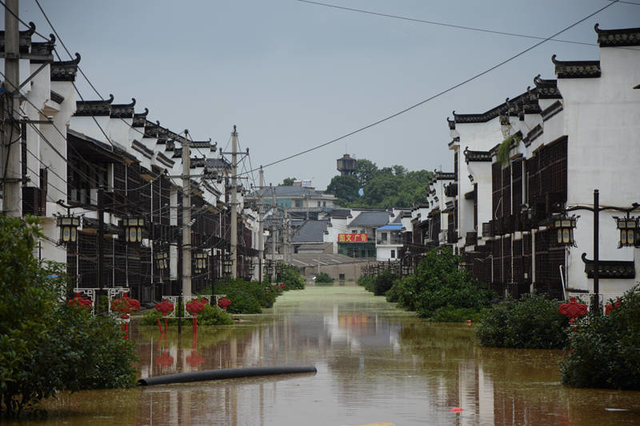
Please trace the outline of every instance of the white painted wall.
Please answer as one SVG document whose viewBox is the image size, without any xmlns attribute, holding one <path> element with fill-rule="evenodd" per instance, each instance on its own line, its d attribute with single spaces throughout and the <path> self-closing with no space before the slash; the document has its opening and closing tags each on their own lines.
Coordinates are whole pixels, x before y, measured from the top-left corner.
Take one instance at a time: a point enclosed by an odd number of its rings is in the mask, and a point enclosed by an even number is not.
<svg viewBox="0 0 640 426">
<path fill-rule="evenodd" d="M 491 195 L 492 191 L 491 184 L 491 163 L 466 163 L 464 154 L 464 150 L 477 151 L 488 151 L 504 140 L 499 119 L 497 117 L 484 123 L 456 123 L 456 129 L 460 137 L 460 152 L 458 160 L 458 177 L 459 181 L 458 192 L 458 234 L 461 238 L 458 242 L 458 247 L 465 247 L 467 232 L 478 231 L 481 237 L 481 223 L 492 219 L 491 205 L 492 201 Z M 474 213 L 473 200 L 466 200 L 463 195 L 473 190 L 473 184 L 469 178 L 470 174 L 474 176 L 474 182 L 479 182 L 478 213 L 478 229 L 474 228 L 473 217 Z M 480 196 L 489 194 L 487 198 Z M 488 171 L 484 170 L 488 167 Z"/>
<path fill-rule="evenodd" d="M 633 89 L 640 81 L 640 47 L 625 47 L 624 49 L 602 48 L 600 54 L 602 74 L 600 78 L 574 79 L 559 79 L 558 86 L 564 97 L 564 133 L 568 135 L 568 195 L 567 206 L 593 206 L 593 189 L 600 189 L 600 206 L 630 207 L 633 202 L 640 202 L 640 187 L 636 179 L 640 154 L 640 90 Z M 577 247 L 569 250 L 568 283 L 571 288 L 592 290 L 593 280 L 587 279 L 580 256 L 584 251 L 589 259 L 593 260 L 593 215 L 589 210 L 574 212 L 580 216 L 574 233 Z M 631 248 L 617 249 L 619 236 L 613 216 L 622 216 L 621 212 L 607 210 L 600 213 L 599 219 L 600 227 L 599 244 L 600 260 L 635 260 L 636 276 L 640 276 L 639 249 Z M 600 279 L 600 292 L 606 295 L 620 294 L 635 284 L 636 280 Z"/>
</svg>

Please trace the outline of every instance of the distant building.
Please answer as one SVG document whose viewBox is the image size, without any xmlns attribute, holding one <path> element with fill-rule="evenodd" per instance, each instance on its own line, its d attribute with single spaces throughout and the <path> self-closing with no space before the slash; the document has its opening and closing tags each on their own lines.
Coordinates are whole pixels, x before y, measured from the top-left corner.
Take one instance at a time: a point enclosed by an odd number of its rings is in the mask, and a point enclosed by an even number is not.
<svg viewBox="0 0 640 426">
<path fill-rule="evenodd" d="M 356 159 L 352 158 L 349 154 L 344 154 L 343 157 L 337 160 L 337 170 L 343 175 L 353 175 L 356 170 Z"/>
<path fill-rule="evenodd" d="M 323 214 L 334 209 L 335 205 L 336 197 L 323 191 L 314 189 L 313 187 L 305 186 L 300 183 L 298 185 L 269 187 L 264 189 L 262 196 L 262 203 L 268 206 L 273 203 L 274 197 L 276 205 L 280 208 L 285 209 L 292 218 L 316 219 Z M 252 201 L 257 202 L 260 198 L 258 192 L 254 192 L 246 197 L 246 201 Z"/>
</svg>

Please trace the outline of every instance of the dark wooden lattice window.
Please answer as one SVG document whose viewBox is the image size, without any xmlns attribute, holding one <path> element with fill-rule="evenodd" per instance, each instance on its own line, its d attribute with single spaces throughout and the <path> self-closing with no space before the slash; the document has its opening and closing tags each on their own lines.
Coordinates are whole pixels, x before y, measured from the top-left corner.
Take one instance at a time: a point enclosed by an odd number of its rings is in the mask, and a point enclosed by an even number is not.
<svg viewBox="0 0 640 426">
<path fill-rule="evenodd" d="M 79 232 L 77 245 L 79 254 L 78 259 L 78 283 L 80 287 L 95 287 L 97 283 L 97 236 L 92 234 L 80 233 Z"/>
</svg>

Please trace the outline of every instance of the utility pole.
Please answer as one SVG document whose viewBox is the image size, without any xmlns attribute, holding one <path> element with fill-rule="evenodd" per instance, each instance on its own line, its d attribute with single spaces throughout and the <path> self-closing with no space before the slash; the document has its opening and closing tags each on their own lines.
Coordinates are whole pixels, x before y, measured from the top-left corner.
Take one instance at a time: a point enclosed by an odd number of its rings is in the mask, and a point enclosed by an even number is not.
<svg viewBox="0 0 640 426">
<path fill-rule="evenodd" d="M 191 205 L 191 193 L 190 170 L 190 152 L 189 131 L 185 130 L 185 135 L 182 147 L 182 163 L 183 169 L 182 174 L 183 180 L 182 184 L 183 190 L 182 205 L 183 203 L 183 218 L 182 225 L 183 229 L 182 248 L 182 296 L 191 296 Z"/>
<path fill-rule="evenodd" d="M 231 217 L 231 234 L 230 238 L 232 267 L 231 274 L 233 279 L 237 278 L 237 138 L 238 134 L 236 129 L 236 125 L 234 125 L 232 135 L 232 194 Z"/>
<path fill-rule="evenodd" d="M 271 275 L 271 282 L 274 282 L 276 265 L 275 257 L 276 253 L 276 235 L 275 216 L 277 212 L 277 205 L 276 200 L 275 189 L 270 185 L 272 192 L 272 204 L 271 227 L 271 242 L 272 246 L 271 253 L 272 253 L 271 258 L 272 262 Z"/>
<path fill-rule="evenodd" d="M 283 228 L 283 259 L 286 264 L 290 264 L 290 249 L 289 220 L 288 211 L 286 206 L 284 211 Z"/>
<path fill-rule="evenodd" d="M 21 182 L 21 146 L 13 141 L 20 141 L 20 129 L 18 124 L 19 118 L 17 112 L 19 108 L 19 25 L 18 17 L 19 9 L 19 0 L 5 0 L 5 52 L 4 56 L 5 66 L 4 72 L 5 76 L 5 99 L 3 103 L 4 116 L 2 156 L 1 161 L 3 197 L 3 213 L 8 216 L 17 217 L 22 217 Z"/>
<path fill-rule="evenodd" d="M 264 239 L 263 232 L 264 234 L 263 223 L 264 217 L 263 198 L 264 174 L 262 166 L 260 166 L 259 175 L 259 204 L 258 206 L 259 218 L 258 241 L 259 259 L 258 265 L 259 269 L 258 273 L 259 281 L 262 282 L 263 256 L 264 258 Z"/>
</svg>

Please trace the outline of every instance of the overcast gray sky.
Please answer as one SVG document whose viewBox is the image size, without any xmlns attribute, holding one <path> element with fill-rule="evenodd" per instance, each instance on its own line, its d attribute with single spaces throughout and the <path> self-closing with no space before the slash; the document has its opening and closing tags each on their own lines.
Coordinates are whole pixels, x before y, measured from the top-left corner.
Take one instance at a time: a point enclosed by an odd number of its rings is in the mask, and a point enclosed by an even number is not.
<svg viewBox="0 0 640 426">
<path fill-rule="evenodd" d="M 214 139 L 223 148 L 229 143 L 232 126 L 237 124 L 242 148 L 250 148 L 251 165 L 255 168 L 334 139 L 386 117 L 443 91 L 537 43 L 538 40 L 471 31 L 324 7 L 294 0 L 202 0 L 198 1 L 132 0 L 39 0 L 69 50 L 82 54 L 81 67 L 104 98 L 113 92 L 116 103 L 128 103 L 133 96 L 138 100 L 136 110 L 150 109 L 149 119 L 179 133 L 187 127 L 195 140 Z M 640 27 L 640 5 L 617 3 L 557 38 L 595 44 L 590 46 L 550 41 L 485 76 L 391 120 L 323 148 L 265 169 L 265 181 L 277 184 L 285 178 L 312 179 L 315 187 L 324 189 L 336 172 L 336 159 L 347 153 L 374 161 L 380 167 L 400 164 L 411 170 L 452 169 L 452 155 L 446 146 L 450 139 L 446 119 L 454 109 L 459 113 L 481 113 L 525 91 L 537 74 L 555 79 L 551 55 L 555 53 L 560 60 L 598 59 L 594 23 L 606 28 Z M 550 36 L 608 4 L 608 0 L 386 0 L 326 0 L 329 4 L 416 19 L 543 37 Z M 24 21 L 34 21 L 42 35 L 52 32 L 33 0 L 20 0 L 20 15 Z M 79 75 L 78 86 L 85 100 L 99 98 Z M 59 53 L 68 59 L 59 43 Z"/>
</svg>

